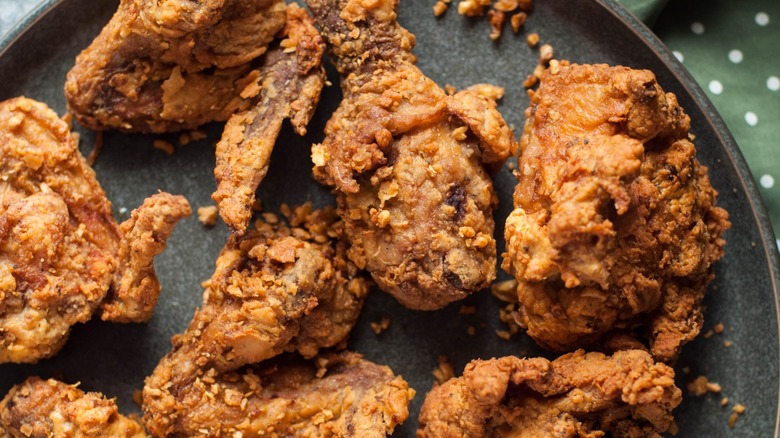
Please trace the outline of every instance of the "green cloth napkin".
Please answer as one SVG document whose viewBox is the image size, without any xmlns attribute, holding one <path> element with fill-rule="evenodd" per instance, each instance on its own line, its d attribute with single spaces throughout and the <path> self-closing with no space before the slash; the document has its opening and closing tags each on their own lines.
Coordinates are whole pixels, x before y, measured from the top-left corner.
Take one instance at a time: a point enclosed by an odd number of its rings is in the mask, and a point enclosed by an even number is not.
<svg viewBox="0 0 780 438">
<path fill-rule="evenodd" d="M 622 4 L 647 23 L 654 23 L 652 29 L 690 72 L 712 101 L 736 140 L 757 182 L 776 233 L 780 232 L 780 1 L 773 0 L 621 0 Z"/>
</svg>

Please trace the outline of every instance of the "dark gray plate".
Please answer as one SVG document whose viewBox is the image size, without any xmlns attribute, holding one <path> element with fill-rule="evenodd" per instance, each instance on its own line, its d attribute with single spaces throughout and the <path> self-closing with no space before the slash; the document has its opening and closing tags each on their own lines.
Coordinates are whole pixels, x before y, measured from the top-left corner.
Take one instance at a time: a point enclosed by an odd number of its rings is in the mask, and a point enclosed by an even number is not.
<svg viewBox="0 0 780 438">
<path fill-rule="evenodd" d="M 726 257 L 717 265 L 717 276 L 708 293 L 705 331 L 720 321 L 726 327 L 725 333 L 690 343 L 677 365 L 679 386 L 701 373 L 722 385 L 724 393 L 697 398 L 688 396 L 676 412 L 681 436 L 777 436 L 778 402 L 778 255 L 769 222 L 746 164 L 721 119 L 689 75 L 650 31 L 612 0 L 542 0 L 526 22 L 526 32 L 536 32 L 555 47 L 556 57 L 582 63 L 605 63 L 652 69 L 665 89 L 675 93 L 691 118 L 700 160 L 710 167 L 712 183 L 720 193 L 719 203 L 730 212 L 733 228 L 728 232 Z M 116 398 L 124 412 L 139 411 L 131 396 L 170 347 L 169 338 L 185 328 L 201 298 L 200 282 L 211 275 L 214 261 L 228 233 L 224 225 L 208 230 L 193 217 L 180 224 L 169 242 L 169 249 L 157 259 L 157 269 L 164 291 L 154 317 L 147 325 L 116 325 L 95 321 L 75 327 L 67 346 L 54 358 L 35 365 L 0 365 L 0 395 L 29 375 L 55 376 Z M 418 392 L 412 406 L 413 416 L 396 434 L 413 437 L 420 404 L 432 384 L 438 355 L 448 354 L 459 374 L 469 359 L 508 355 L 547 355 L 521 334 L 507 342 L 497 338 L 499 302 L 486 291 L 433 314 L 409 311 L 381 292 L 372 293 L 358 326 L 353 333 L 349 347 L 403 375 Z M 458 15 L 454 4 L 444 17 L 436 20 L 431 12 L 432 1 L 403 1 L 399 21 L 417 35 L 419 67 L 439 83 L 463 87 L 480 81 L 506 86 L 507 94 L 500 109 L 509 122 L 520 128 L 528 101 L 521 84 L 538 61 L 538 52 L 525 45 L 525 34 L 513 35 L 508 29 L 499 43 L 489 41 L 487 20 L 468 20 Z M 61 114 L 66 110 L 61 87 L 77 53 L 89 44 L 117 7 L 117 0 L 49 0 L 0 43 L 0 101 L 20 94 L 46 102 Z M 154 137 L 108 133 L 95 168 L 120 220 L 158 189 L 186 195 L 194 207 L 212 204 L 210 196 L 214 189 L 212 144 L 220 137 L 221 125 L 207 126 L 208 140 L 185 146 L 169 157 L 150 146 Z M 266 208 L 274 210 L 283 202 L 294 204 L 311 200 L 317 205 L 333 202 L 329 193 L 312 181 L 308 145 L 321 139 L 324 124 L 340 100 L 338 86 L 327 90 L 306 138 L 296 137 L 286 125 L 273 153 L 271 171 L 258 192 Z M 501 202 L 496 216 L 499 236 L 503 235 L 503 222 L 510 210 L 513 178 L 506 168 L 495 179 Z M 748 408 L 732 431 L 727 425 L 730 409 L 720 406 L 721 395 Z M 378 337 L 371 331 L 369 323 L 391 315 L 392 326 Z M 78 128 L 82 135 L 82 152 L 88 153 L 95 141 L 94 133 Z M 461 304 L 476 305 L 476 315 L 459 316 Z M 474 336 L 467 335 L 469 325 L 477 328 Z M 331 81 L 338 83 L 330 69 Z"/>
</svg>

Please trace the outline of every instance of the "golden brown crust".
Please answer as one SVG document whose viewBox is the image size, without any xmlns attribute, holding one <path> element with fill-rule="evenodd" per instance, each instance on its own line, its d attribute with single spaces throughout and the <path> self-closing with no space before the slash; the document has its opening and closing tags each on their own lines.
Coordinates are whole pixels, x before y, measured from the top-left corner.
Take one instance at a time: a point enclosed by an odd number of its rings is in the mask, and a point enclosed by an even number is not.
<svg viewBox="0 0 780 438">
<path fill-rule="evenodd" d="M 217 191 L 211 196 L 218 204 L 220 214 L 233 233 L 240 236 L 244 233 L 252 215 L 251 207 L 255 200 L 255 191 L 267 172 L 272 151 L 284 119 L 289 118 L 298 135 L 306 135 L 306 125 L 313 114 L 326 78 L 321 62 L 324 49 L 324 44 L 307 12 L 293 3 L 287 7 L 287 20 L 285 28 L 279 36 L 280 40 L 263 58 L 259 76 L 253 83 L 257 84 L 257 89 L 253 90 L 255 103 L 251 108 L 233 115 L 227 123 L 216 149 L 216 167 L 214 172 L 217 182 Z"/>
<path fill-rule="evenodd" d="M 706 169 L 695 158 L 695 149 L 688 137 L 689 119 L 671 93 L 664 93 L 650 71 L 600 65 L 562 65 L 546 74 L 528 109 L 517 174 L 519 182 L 514 194 L 515 209 L 507 220 L 506 233 L 507 249 L 502 267 L 518 279 L 519 323 L 539 344 L 560 352 L 594 344 L 624 343 L 628 331 L 644 325 L 651 350 L 657 360 L 671 361 L 679 354 L 680 348 L 698 334 L 702 321 L 700 304 L 715 262 L 723 253 L 723 233 L 729 226 L 726 212 L 715 206 L 716 193 L 708 181 Z"/>
<path fill-rule="evenodd" d="M 156 133 L 190 129 L 211 121 L 224 121 L 237 111 L 248 107 L 250 102 L 240 95 L 257 75 L 250 63 L 266 51 L 269 44 L 285 23 L 285 5 L 283 0 L 212 0 L 201 2 L 186 0 L 122 0 L 116 13 L 92 44 L 79 55 L 73 68 L 68 74 L 65 86 L 69 109 L 80 123 L 92 129 L 116 129 L 124 131 Z"/>
<path fill-rule="evenodd" d="M 498 167 L 515 148 L 515 140 L 491 100 L 471 90 L 449 96 L 413 64 L 415 59 L 411 52 L 415 38 L 396 23 L 396 0 L 308 0 L 308 4 L 329 46 L 331 57 L 342 76 L 343 101 L 326 126 L 324 143 L 313 146 L 314 175 L 319 181 L 335 188 L 340 216 L 344 218 L 348 237 L 352 244 L 349 257 L 359 266 L 368 270 L 381 288 L 395 296 L 402 304 L 415 309 L 436 309 L 488 286 L 495 276 L 495 250 L 493 211 L 497 202 L 486 167 Z"/>
<path fill-rule="evenodd" d="M 313 211 L 307 206 L 293 210 L 289 217 L 290 227 L 280 223 L 257 222 L 257 227 L 242 237 L 231 236 L 217 261 L 217 266 L 205 292 L 203 308 L 197 311 L 187 330 L 173 339 L 173 350 L 163 358 L 146 382 L 143 395 L 146 425 L 153 434 L 187 436 L 200 433 L 222 435 L 238 430 L 250 435 L 271 426 L 278 430 L 314 430 L 358 426 L 344 412 L 357 406 L 348 394 L 364 397 L 376 412 L 370 416 L 374 419 L 386 409 L 394 413 L 382 428 L 391 428 L 406 418 L 406 404 L 411 396 L 405 383 L 385 368 L 378 374 L 372 372 L 364 376 L 363 367 L 380 368 L 353 355 L 342 355 L 334 364 L 344 361 L 360 365 L 354 379 L 360 380 L 343 387 L 341 380 L 354 373 L 346 370 L 343 377 L 300 377 L 311 382 L 296 390 L 296 378 L 279 376 L 279 384 L 291 391 L 275 402 L 268 400 L 275 391 L 264 389 L 266 378 L 260 378 L 261 387 L 245 401 L 253 408 L 240 408 L 241 398 L 257 373 L 297 375 L 296 366 L 266 365 L 244 369 L 240 367 L 266 360 L 285 352 L 296 352 L 307 358 L 315 357 L 320 349 L 341 345 L 356 322 L 370 284 L 346 258 L 346 246 L 341 240 L 343 229 L 332 209 Z M 280 403 L 279 409 L 289 410 L 288 417 L 278 419 L 256 406 L 277 406 L 272 403 Z M 216 387 L 219 397 L 239 395 L 235 405 L 230 401 L 212 400 L 205 392 Z M 315 413 L 324 420 L 306 426 Z M 386 393 L 388 398 L 371 402 L 377 393 Z M 342 388 L 336 394 L 322 393 L 327 389 Z M 290 402 L 296 398 L 305 401 L 300 405 Z M 334 418 L 326 418 L 328 409 L 334 414 Z M 324 361 L 322 356 L 313 363 Z"/>
<path fill-rule="evenodd" d="M 110 290 L 100 306 L 100 315 L 103 320 L 118 322 L 145 322 L 151 317 L 161 289 L 155 274 L 153 262 L 155 256 L 164 250 L 168 239 L 178 221 L 191 215 L 191 209 L 186 199 L 181 196 L 176 196 L 166 193 L 158 193 L 146 199 L 142 205 L 131 213 L 131 217 L 119 226 L 122 237 L 117 254 L 118 266 L 113 276 Z"/>
<path fill-rule="evenodd" d="M 0 200 L 0 362 L 33 362 L 53 355 L 63 346 L 72 325 L 88 320 L 104 298 L 114 275 L 121 268 L 122 273 L 146 278 L 145 294 L 156 297 L 159 287 L 154 276 L 149 253 L 144 254 L 144 263 L 127 265 L 118 255 L 121 247 L 153 250 L 144 242 L 134 242 L 136 235 L 120 229 L 112 216 L 111 206 L 91 169 L 79 152 L 66 123 L 45 105 L 25 98 L 17 98 L 0 103 L 0 144 L 3 159 L 0 165 L 2 196 Z M 172 224 L 151 222 L 143 226 L 146 231 L 159 234 L 155 245 L 163 245 Z"/>
<path fill-rule="evenodd" d="M 463 377 L 450 380 L 432 389 L 425 399 L 420 416 L 419 438 L 482 437 L 535 437 L 544 436 L 577 437 L 601 437 L 606 432 L 615 437 L 654 437 L 667 430 L 673 419 L 671 412 L 681 401 L 681 390 L 674 385 L 674 370 L 662 363 L 655 363 L 648 353 L 638 350 L 619 351 L 610 356 L 580 350 L 551 361 L 542 358 L 522 359 L 511 356 L 488 360 L 474 360 L 466 366 Z"/>
<path fill-rule="evenodd" d="M 12 388 L 0 404 L 0 432 L 4 432 L 12 437 L 26 438 L 67 437 L 77 438 L 98 437 L 118 437 L 137 438 L 148 437 L 141 424 L 120 414 L 114 401 L 107 399 L 100 393 L 86 393 L 75 387 L 52 379 L 44 380 L 32 376 L 23 383 Z"/>
</svg>

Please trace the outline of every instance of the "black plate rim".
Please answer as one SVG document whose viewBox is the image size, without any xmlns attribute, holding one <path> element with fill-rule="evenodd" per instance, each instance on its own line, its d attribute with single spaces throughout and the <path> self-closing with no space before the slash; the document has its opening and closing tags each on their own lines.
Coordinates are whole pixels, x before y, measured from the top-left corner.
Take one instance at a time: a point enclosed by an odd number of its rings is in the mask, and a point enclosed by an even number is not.
<svg viewBox="0 0 780 438">
<path fill-rule="evenodd" d="M 780 254 L 777 241 L 762 198 L 748 165 L 733 136 L 712 103 L 690 73 L 676 58 L 668 47 L 641 21 L 616 0 L 592 0 L 626 25 L 629 30 L 643 40 L 662 63 L 671 72 L 682 88 L 692 96 L 695 104 L 699 106 L 708 124 L 713 127 L 714 133 L 724 148 L 729 159 L 736 170 L 743 190 L 747 195 L 752 214 L 759 229 L 762 247 L 769 268 L 778 333 L 778 343 L 780 343 Z M 48 13 L 67 2 L 67 0 L 44 0 L 34 8 L 7 33 L 0 38 L 0 58 L 4 56 L 10 47 Z M 780 437 L 780 388 L 777 398 L 774 438 Z M 780 380 L 780 366 L 777 378 Z"/>
</svg>

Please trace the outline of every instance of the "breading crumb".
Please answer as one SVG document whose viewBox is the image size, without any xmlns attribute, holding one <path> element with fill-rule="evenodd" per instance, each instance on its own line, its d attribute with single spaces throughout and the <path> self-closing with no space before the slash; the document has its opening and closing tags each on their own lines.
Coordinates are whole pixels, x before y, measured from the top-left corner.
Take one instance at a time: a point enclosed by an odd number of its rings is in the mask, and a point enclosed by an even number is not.
<svg viewBox="0 0 780 438">
<path fill-rule="evenodd" d="M 197 208 L 198 219 L 204 226 L 211 227 L 215 225 L 217 220 L 218 215 L 218 211 L 217 207 L 212 205 L 213 206 L 206 206 Z"/>
<path fill-rule="evenodd" d="M 372 329 L 376 335 L 380 335 L 383 331 L 389 328 L 391 321 L 390 317 L 386 316 L 383 316 L 380 322 L 371 322 L 370 325 Z"/>
<path fill-rule="evenodd" d="M 491 291 L 492 295 L 502 301 L 509 303 L 514 303 L 518 301 L 517 294 L 517 279 L 510 279 L 512 280 L 507 280 L 495 282 L 491 285 Z"/>
<path fill-rule="evenodd" d="M 472 305 L 462 305 L 459 311 L 460 316 L 461 315 L 472 315 L 476 313 L 476 307 Z"/>
<path fill-rule="evenodd" d="M 744 405 L 739 404 L 735 404 L 732 409 L 732 412 L 730 416 L 728 421 L 729 427 L 733 429 L 740 415 L 744 413 L 746 409 Z"/>
<path fill-rule="evenodd" d="M 724 407 L 727 406 L 729 400 L 728 397 L 723 397 L 721 400 L 720 404 Z"/>
<path fill-rule="evenodd" d="M 530 48 L 531 47 L 536 47 L 540 40 L 540 36 L 536 33 L 532 33 L 527 36 L 526 41 Z"/>
<path fill-rule="evenodd" d="M 453 367 L 449 359 L 446 355 L 440 355 L 438 358 L 439 365 L 432 373 L 435 378 L 438 386 L 440 385 L 453 378 L 454 378 L 454 372 Z"/>
<path fill-rule="evenodd" d="M 717 323 L 713 328 L 714 332 L 718 334 L 722 333 L 724 330 L 724 325 L 721 323 Z"/>
<path fill-rule="evenodd" d="M 434 15 L 438 17 L 444 14 L 448 7 L 448 4 L 443 1 L 437 1 L 435 5 L 433 7 Z"/>
<path fill-rule="evenodd" d="M 499 39 L 501 35 L 503 26 L 505 19 L 505 13 L 499 10 L 491 9 L 488 13 L 488 20 L 490 25 L 491 31 L 489 35 L 490 39 L 495 41 Z"/>
<path fill-rule="evenodd" d="M 467 329 L 467 334 L 470 336 L 474 336 L 476 332 L 476 328 L 473 326 L 468 326 Z"/>
<path fill-rule="evenodd" d="M 514 33 L 518 33 L 523 26 L 527 18 L 527 14 L 524 12 L 520 12 L 511 16 L 510 20 L 510 24 L 512 29 Z"/>
<path fill-rule="evenodd" d="M 507 341 L 510 340 L 511 336 L 510 332 L 505 330 L 496 330 L 496 335 L 500 338 Z"/>
<path fill-rule="evenodd" d="M 699 376 L 694 380 L 688 383 L 687 386 L 688 391 L 695 396 L 702 396 L 709 392 L 716 393 L 721 392 L 721 387 L 718 383 L 710 382 L 706 376 Z"/>
<path fill-rule="evenodd" d="M 725 342 L 724 340 L 724 345 L 726 348 L 730 348 L 733 344 L 732 341 L 728 340 L 726 340 Z"/>
<path fill-rule="evenodd" d="M 103 131 L 97 131 L 95 135 L 95 143 L 87 158 L 87 162 L 90 166 L 94 166 L 95 163 L 102 149 L 103 143 Z"/>
<path fill-rule="evenodd" d="M 160 139 L 155 139 L 153 142 L 153 147 L 164 152 L 167 155 L 172 155 L 175 151 L 174 145 L 166 140 Z"/>
</svg>

